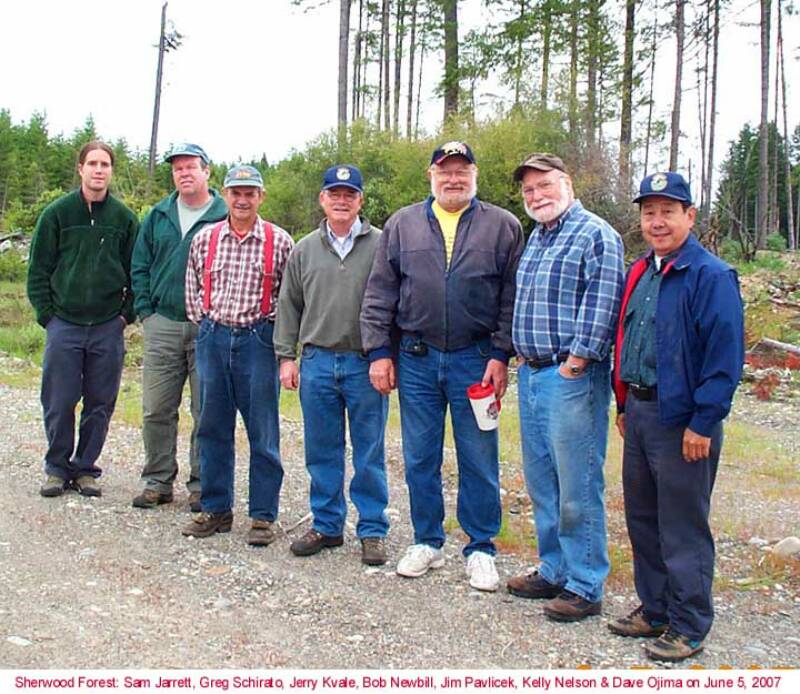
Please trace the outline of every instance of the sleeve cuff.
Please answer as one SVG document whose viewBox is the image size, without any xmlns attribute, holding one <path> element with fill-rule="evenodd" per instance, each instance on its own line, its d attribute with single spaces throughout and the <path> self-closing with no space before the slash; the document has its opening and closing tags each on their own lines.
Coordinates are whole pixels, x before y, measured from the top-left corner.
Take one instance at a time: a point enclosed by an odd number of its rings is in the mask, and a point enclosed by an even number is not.
<svg viewBox="0 0 800 694">
<path fill-rule="evenodd" d="M 689 423 L 688 428 L 697 434 L 706 437 L 711 437 L 716 422 L 708 422 L 708 420 L 696 413 L 693 416 Z"/>
<path fill-rule="evenodd" d="M 490 358 L 496 360 L 500 361 L 507 365 L 511 356 L 504 350 L 497 348 L 492 348 L 490 351 Z"/>
<path fill-rule="evenodd" d="M 390 347 L 382 347 L 369 351 L 367 354 L 368 359 L 371 363 L 380 359 L 392 357 L 392 352 Z"/>
</svg>

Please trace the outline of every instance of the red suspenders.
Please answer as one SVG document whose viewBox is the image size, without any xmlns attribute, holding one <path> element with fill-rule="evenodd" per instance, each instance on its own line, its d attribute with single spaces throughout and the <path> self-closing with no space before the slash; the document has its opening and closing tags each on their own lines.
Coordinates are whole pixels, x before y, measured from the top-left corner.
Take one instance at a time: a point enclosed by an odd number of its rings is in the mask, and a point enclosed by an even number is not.
<svg viewBox="0 0 800 694">
<path fill-rule="evenodd" d="M 263 316 L 267 316 L 271 309 L 274 256 L 274 233 L 271 223 L 264 221 L 264 228 L 265 239 L 264 246 L 264 273 L 261 304 L 261 312 Z M 205 314 L 209 313 L 211 305 L 211 271 L 215 257 L 219 238 L 222 228 L 226 222 L 224 220 L 215 225 L 212 230 L 204 266 L 203 279 L 203 310 Z"/>
</svg>

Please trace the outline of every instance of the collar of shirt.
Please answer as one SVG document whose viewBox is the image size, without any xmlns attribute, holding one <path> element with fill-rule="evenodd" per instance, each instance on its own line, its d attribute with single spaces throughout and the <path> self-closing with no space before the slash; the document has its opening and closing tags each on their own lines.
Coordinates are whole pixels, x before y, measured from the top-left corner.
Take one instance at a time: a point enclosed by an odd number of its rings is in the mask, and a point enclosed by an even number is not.
<svg viewBox="0 0 800 694">
<path fill-rule="evenodd" d="M 220 239 L 230 234 L 238 241 L 241 242 L 253 237 L 263 242 L 265 239 L 264 226 L 264 222 L 258 215 L 257 217 L 253 229 L 243 236 L 239 236 L 231 227 L 229 218 L 227 218 L 220 232 Z"/>
<path fill-rule="evenodd" d="M 332 230 L 327 220 L 326 221 L 326 229 L 328 236 L 328 238 L 332 245 L 344 246 L 348 242 L 352 240 L 361 231 L 362 225 L 361 217 L 357 217 L 347 234 L 342 237 L 337 236 Z"/>
</svg>

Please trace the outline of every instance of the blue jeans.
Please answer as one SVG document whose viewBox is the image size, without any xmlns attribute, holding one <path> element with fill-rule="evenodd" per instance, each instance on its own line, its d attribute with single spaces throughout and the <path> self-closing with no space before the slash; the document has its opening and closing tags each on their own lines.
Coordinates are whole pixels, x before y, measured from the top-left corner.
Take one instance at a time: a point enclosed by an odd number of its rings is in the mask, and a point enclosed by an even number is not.
<svg viewBox="0 0 800 694">
<path fill-rule="evenodd" d="M 87 326 L 73 324 L 56 317 L 51 318 L 46 327 L 47 335 L 43 363 L 41 396 L 48 447 L 45 457 L 45 472 L 68 481 L 83 476 L 99 477 L 102 471 L 96 464 L 105 442 L 111 417 L 116 403 L 124 361 L 124 321 L 118 316 L 99 325 Z M 75 408 L 81 399 L 83 403 L 80 419 L 78 443 L 75 447 Z"/>
<path fill-rule="evenodd" d="M 445 540 L 443 521 L 445 515 L 441 473 L 446 411 L 449 403 L 459 476 L 457 506 L 457 518 L 462 529 L 471 538 L 464 550 L 465 557 L 477 550 L 493 555 L 497 552 L 492 539 L 498 533 L 501 525 L 501 509 L 499 489 L 498 432 L 479 430 L 466 393 L 468 387 L 482 379 L 489 357 L 490 343 L 488 339 L 461 350 L 444 352 L 427 345 L 427 354 L 420 355 L 409 352 L 417 341 L 409 336 L 402 336 L 398 363 L 398 380 L 403 448 L 415 543 L 441 548 Z"/>
<path fill-rule="evenodd" d="M 273 325 L 265 321 L 243 328 L 231 328 L 203 318 L 196 341 L 196 364 L 200 380 L 201 410 L 197 437 L 200 457 L 201 507 L 206 512 L 219 513 L 231 510 L 234 504 L 235 432 L 237 410 L 242 414 L 250 445 L 249 485 L 249 516 L 255 519 L 273 521 L 277 518 L 279 497 L 283 476 L 279 445 L 279 386 L 278 371 L 272 341 Z"/>
<path fill-rule="evenodd" d="M 629 392 L 626 402 L 623 478 L 626 519 L 633 552 L 634 576 L 637 593 L 648 615 L 666 622 L 680 633 L 691 639 L 702 640 L 710 630 L 714 614 L 712 592 L 715 553 L 713 536 L 708 522 L 711 498 L 723 440 L 722 424 L 718 423 L 711 432 L 710 458 L 692 463 L 685 462 L 682 453 L 684 427 L 666 427 L 660 423 L 658 401 L 639 401 Z"/>
<path fill-rule="evenodd" d="M 607 445 L 610 392 L 609 361 L 590 362 L 583 374 L 575 379 L 562 377 L 557 366 L 535 369 L 523 364 L 519 371 L 519 401 L 523 467 L 527 488 L 533 504 L 542 576 L 551 583 L 559 585 L 593 603 L 602 599 L 604 582 L 609 572 L 604 502 L 604 465 Z"/>
<path fill-rule="evenodd" d="M 370 384 L 368 360 L 354 352 L 337 352 L 307 345 L 303 350 L 301 365 L 300 398 L 304 418 L 305 460 L 311 478 L 310 503 L 314 518 L 313 527 L 326 536 L 340 536 L 343 532 L 347 509 L 344 494 L 345 448 L 345 411 L 347 416 L 353 453 L 354 474 L 350 486 L 350 496 L 358 511 L 357 537 L 384 537 L 388 530 L 388 522 L 384 512 L 388 502 L 388 490 L 385 470 L 384 433 L 388 410 L 388 398 L 379 394 Z"/>
</svg>

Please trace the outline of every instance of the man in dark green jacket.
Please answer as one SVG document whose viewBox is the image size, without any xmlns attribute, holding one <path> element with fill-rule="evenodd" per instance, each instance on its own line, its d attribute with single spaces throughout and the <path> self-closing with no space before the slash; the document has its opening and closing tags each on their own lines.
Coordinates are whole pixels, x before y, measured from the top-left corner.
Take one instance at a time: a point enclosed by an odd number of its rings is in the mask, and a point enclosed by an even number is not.
<svg viewBox="0 0 800 694">
<path fill-rule="evenodd" d="M 143 435 L 145 450 L 145 462 L 141 476 L 145 486 L 143 492 L 133 499 L 133 507 L 150 508 L 173 501 L 173 484 L 178 472 L 177 456 L 178 413 L 184 386 L 188 377 L 190 386 L 193 423 L 189 455 L 190 469 L 187 484 L 191 511 L 200 511 L 200 482 L 196 434 L 200 408 L 199 386 L 195 363 L 195 339 L 198 327 L 187 319 L 185 311 L 185 277 L 189 248 L 197 231 L 207 225 L 225 219 L 228 207 L 217 192 L 208 188 L 209 160 L 203 149 L 195 144 L 183 143 L 174 147 L 165 159 L 171 163 L 175 191 L 155 205 L 145 218 L 133 253 L 132 276 L 136 312 L 144 326 L 143 398 Z"/>
<path fill-rule="evenodd" d="M 69 487 L 86 496 L 100 496 L 101 490 L 97 480 L 102 471 L 96 464 L 103 447 L 118 393 L 124 358 L 124 327 L 134 320 L 130 282 L 130 259 L 138 228 L 136 215 L 108 192 L 113 170 L 114 152 L 106 143 L 91 141 L 80 150 L 78 168 L 81 184 L 79 189 L 58 199 L 44 210 L 37 223 L 31 244 L 27 289 L 37 320 L 47 331 L 43 367 L 41 396 L 48 447 L 45 457 L 46 480 L 40 491 L 45 498 L 59 496 Z M 78 444 L 75 448 L 75 408 L 82 398 Z"/>
</svg>

